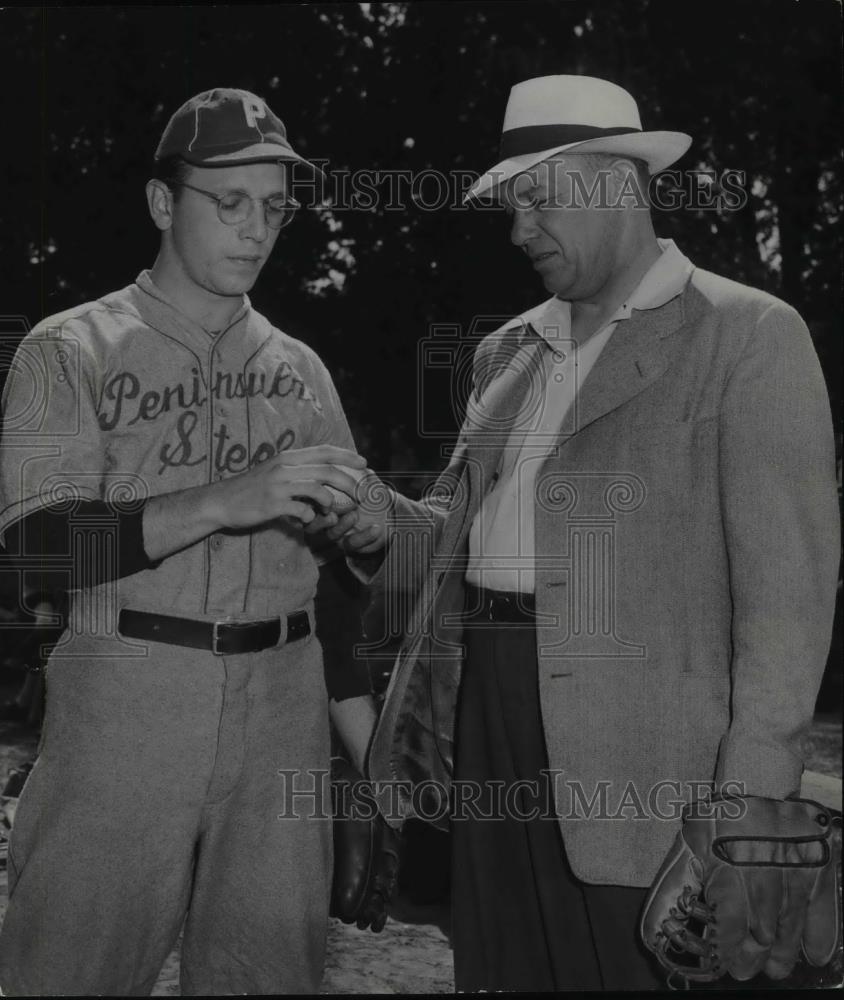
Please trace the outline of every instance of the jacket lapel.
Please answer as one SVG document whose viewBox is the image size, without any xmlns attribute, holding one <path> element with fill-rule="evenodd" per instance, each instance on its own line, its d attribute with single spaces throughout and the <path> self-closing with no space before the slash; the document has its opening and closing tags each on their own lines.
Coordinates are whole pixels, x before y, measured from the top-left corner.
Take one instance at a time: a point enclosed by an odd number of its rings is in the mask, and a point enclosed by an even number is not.
<svg viewBox="0 0 844 1000">
<path fill-rule="evenodd" d="M 448 542 L 453 543 L 462 536 L 466 523 L 474 517 L 497 472 L 502 451 L 517 421 L 529 416 L 544 387 L 545 375 L 543 361 L 545 340 L 527 323 L 506 333 L 497 351 L 484 365 L 490 377 L 485 379 L 478 395 L 468 404 L 463 436 L 456 449 L 465 453 L 465 479 L 468 495 L 459 529 L 449 532 Z M 670 337 L 684 326 L 684 292 L 657 309 L 634 311 L 630 319 L 619 324 L 577 394 L 574 422 L 575 434 L 642 392 L 666 371 L 676 348 Z"/>
<path fill-rule="evenodd" d="M 465 444 L 469 493 L 467 515 L 475 513 L 497 470 L 502 452 L 517 421 L 528 419 L 541 398 L 544 386 L 543 350 L 545 342 L 528 323 L 505 339 L 487 366 L 491 376 L 476 398 L 472 399 L 467 407 Z"/>
<path fill-rule="evenodd" d="M 660 377 L 670 365 L 675 345 L 668 339 L 682 327 L 684 320 L 683 293 L 657 309 L 634 311 L 630 319 L 619 323 L 578 392 L 573 424 L 576 434 L 598 419 L 632 399 Z"/>
</svg>

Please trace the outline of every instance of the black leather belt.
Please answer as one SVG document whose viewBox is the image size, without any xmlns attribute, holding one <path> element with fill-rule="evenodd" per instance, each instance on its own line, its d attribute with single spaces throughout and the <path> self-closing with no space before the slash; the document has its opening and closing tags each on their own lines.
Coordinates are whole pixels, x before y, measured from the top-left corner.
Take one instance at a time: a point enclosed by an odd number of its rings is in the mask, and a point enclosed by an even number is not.
<svg viewBox="0 0 844 1000">
<path fill-rule="evenodd" d="M 123 636 L 207 650 L 217 655 L 232 655 L 255 652 L 277 645 L 281 639 L 282 619 L 276 618 L 252 622 L 217 621 L 211 622 L 123 609 L 119 614 L 118 629 Z M 286 617 L 286 644 L 306 637 L 312 630 L 307 612 L 299 611 Z"/>
<path fill-rule="evenodd" d="M 467 611 L 470 617 L 474 619 L 515 624 L 536 624 L 535 595 L 515 592 L 504 592 L 479 588 L 468 585 Z"/>
</svg>

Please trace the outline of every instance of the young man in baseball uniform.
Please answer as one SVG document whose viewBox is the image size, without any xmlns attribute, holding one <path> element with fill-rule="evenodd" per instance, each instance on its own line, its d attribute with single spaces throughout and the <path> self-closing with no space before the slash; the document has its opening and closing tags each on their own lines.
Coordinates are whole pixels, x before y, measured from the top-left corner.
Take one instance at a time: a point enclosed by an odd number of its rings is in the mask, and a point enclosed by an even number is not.
<svg viewBox="0 0 844 1000">
<path fill-rule="evenodd" d="M 475 391 L 435 508 L 397 498 L 385 560 L 373 583 L 385 592 L 407 589 L 416 599 L 370 751 L 370 775 L 393 785 L 405 816 L 424 802 L 412 789 L 452 786 L 453 934 L 456 986 L 462 990 L 653 989 L 666 982 L 644 945 L 685 979 L 786 977 L 801 949 L 815 965 L 829 960 L 837 945 L 833 822 L 825 808 L 799 800 L 802 766 L 801 737 L 811 720 L 831 634 L 839 547 L 833 439 L 827 393 L 808 330 L 794 309 L 773 297 L 697 268 L 672 241 L 657 240 L 647 204 L 648 177 L 680 158 L 692 140 L 681 133 L 643 131 L 634 98 L 610 82 L 574 75 L 526 80 L 510 92 L 498 164 L 478 180 L 470 197 L 498 196 L 511 215 L 511 241 L 533 266 L 551 297 L 486 338 L 477 350 Z M 347 551 L 373 554 L 386 543 L 384 520 L 347 539 Z M 710 822 L 705 800 L 714 782 L 732 813 Z M 354 512 L 328 532 L 338 535 L 360 515 Z"/>
<path fill-rule="evenodd" d="M 327 693 L 313 612 L 320 571 L 303 532 L 318 510 L 332 519 L 333 489 L 354 493 L 353 471 L 363 468 L 331 378 L 314 351 L 271 325 L 246 298 L 294 209 L 291 174 L 316 171 L 291 149 L 282 123 L 258 96 L 222 87 L 191 98 L 171 119 L 161 139 L 146 199 L 162 240 L 155 264 L 127 288 L 45 320 L 23 340 L 7 384 L 0 484 L 0 523 L 7 549 L 25 559 L 50 557 L 72 575 L 68 626 L 48 664 L 47 708 L 40 755 L 20 801 L 9 859 L 10 901 L 0 941 L 0 986 L 6 994 L 142 994 L 150 991 L 183 923 L 182 992 L 192 994 L 314 992 L 323 970 L 331 869 L 331 826 L 322 779 L 329 761 L 328 697 L 354 760 L 361 764 L 374 717 L 367 675 L 329 669 Z"/>
</svg>

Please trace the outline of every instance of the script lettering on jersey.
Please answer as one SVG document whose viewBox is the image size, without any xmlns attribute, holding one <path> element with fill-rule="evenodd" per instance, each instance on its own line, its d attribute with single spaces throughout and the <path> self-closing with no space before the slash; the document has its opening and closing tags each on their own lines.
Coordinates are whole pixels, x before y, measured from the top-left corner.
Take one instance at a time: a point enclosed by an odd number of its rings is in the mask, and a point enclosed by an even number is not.
<svg viewBox="0 0 844 1000">
<path fill-rule="evenodd" d="M 272 370 L 250 372 L 218 370 L 212 373 L 210 388 L 197 367 L 192 368 L 188 379 L 172 384 L 151 386 L 134 372 L 122 371 L 110 377 L 105 384 L 98 413 L 99 428 L 105 432 L 157 422 L 168 414 L 178 413 L 175 423 L 168 421 L 167 437 L 159 447 L 159 476 L 169 468 L 199 465 L 207 460 L 206 441 L 200 414 L 210 401 L 236 401 L 262 397 L 269 400 L 289 398 L 293 401 L 305 403 L 317 413 L 322 413 L 322 406 L 311 389 L 287 361 L 282 361 Z M 215 421 L 212 433 L 211 452 L 215 472 L 232 474 L 243 471 L 293 446 L 296 439 L 295 431 L 289 427 L 271 441 L 261 441 L 249 448 L 244 442 L 236 439 L 237 433 L 230 424 Z"/>
<path fill-rule="evenodd" d="M 213 433 L 214 451 L 213 463 L 215 472 L 226 472 L 232 474 L 243 471 L 293 446 L 296 436 L 291 428 L 286 429 L 273 444 L 266 442 L 260 443 L 248 460 L 246 446 L 238 442 L 230 443 L 232 439 L 225 424 L 220 424 Z"/>
</svg>

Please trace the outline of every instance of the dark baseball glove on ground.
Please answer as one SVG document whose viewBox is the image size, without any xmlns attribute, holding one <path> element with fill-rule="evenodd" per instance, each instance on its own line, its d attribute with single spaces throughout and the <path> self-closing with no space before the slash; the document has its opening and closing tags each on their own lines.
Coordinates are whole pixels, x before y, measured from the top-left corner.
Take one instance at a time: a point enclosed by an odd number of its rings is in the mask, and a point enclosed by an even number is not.
<svg viewBox="0 0 844 1000">
<path fill-rule="evenodd" d="M 784 979 L 794 967 L 801 951 L 811 966 L 823 966 L 832 960 L 840 937 L 840 896 L 841 816 L 810 800 L 779 800 L 738 796 L 687 805 L 682 829 L 656 877 L 645 904 L 640 927 L 642 939 L 669 973 L 669 984 L 713 981 L 728 975 L 743 982 L 762 972 L 772 979 Z"/>
<path fill-rule="evenodd" d="M 388 906 L 396 887 L 401 855 L 401 834 L 389 826 L 378 811 L 371 786 L 351 764 L 342 758 L 334 757 L 331 762 L 332 801 L 334 812 L 334 870 L 330 914 L 347 924 L 356 923 L 359 928 L 380 932 L 386 923 Z"/>
</svg>

